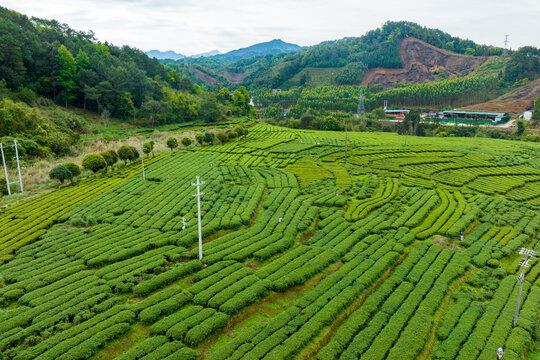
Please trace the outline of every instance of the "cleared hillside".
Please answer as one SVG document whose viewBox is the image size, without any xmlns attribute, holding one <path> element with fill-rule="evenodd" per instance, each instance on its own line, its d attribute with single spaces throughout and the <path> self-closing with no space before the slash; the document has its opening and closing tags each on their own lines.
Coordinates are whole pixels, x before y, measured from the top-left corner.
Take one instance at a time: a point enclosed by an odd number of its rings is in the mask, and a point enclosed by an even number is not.
<svg viewBox="0 0 540 360">
<path fill-rule="evenodd" d="M 418 39 L 409 37 L 403 40 L 399 46 L 400 55 L 403 62 L 403 68 L 395 69 L 376 68 L 369 70 L 365 75 L 361 85 L 381 84 L 386 88 L 392 87 L 397 83 L 420 83 L 428 81 L 432 81 L 446 77 L 453 77 L 464 76 L 468 74 L 488 59 L 487 57 L 479 57 L 462 55 L 449 52 L 436 47 Z"/>
<path fill-rule="evenodd" d="M 468 106 L 461 108 L 464 110 L 483 111 L 504 112 L 512 113 L 521 112 L 532 109 L 535 99 L 540 96 L 540 79 L 538 79 L 524 86 L 515 89 L 491 101 Z"/>
</svg>

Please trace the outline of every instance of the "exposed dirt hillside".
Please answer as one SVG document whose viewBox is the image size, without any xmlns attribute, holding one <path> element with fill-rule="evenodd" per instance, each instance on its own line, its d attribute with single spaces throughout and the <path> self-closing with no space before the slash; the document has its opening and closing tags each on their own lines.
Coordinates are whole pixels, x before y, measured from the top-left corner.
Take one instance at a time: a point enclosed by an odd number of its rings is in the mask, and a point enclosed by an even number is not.
<svg viewBox="0 0 540 360">
<path fill-rule="evenodd" d="M 381 84 L 386 88 L 392 87 L 396 83 L 419 83 L 436 80 L 446 73 L 446 76 L 451 77 L 464 76 L 486 61 L 487 57 L 478 57 L 455 54 L 438 48 L 415 38 L 405 38 L 400 45 L 400 53 L 404 66 L 402 69 L 389 69 L 377 68 L 369 70 L 365 75 L 363 80 L 362 85 L 375 84 Z"/>
<path fill-rule="evenodd" d="M 535 99 L 540 96 L 540 78 L 526 85 L 515 89 L 495 99 L 488 102 L 463 107 L 462 110 L 499 112 L 506 112 L 511 113 L 522 112 L 529 109 L 532 109 Z"/>
</svg>

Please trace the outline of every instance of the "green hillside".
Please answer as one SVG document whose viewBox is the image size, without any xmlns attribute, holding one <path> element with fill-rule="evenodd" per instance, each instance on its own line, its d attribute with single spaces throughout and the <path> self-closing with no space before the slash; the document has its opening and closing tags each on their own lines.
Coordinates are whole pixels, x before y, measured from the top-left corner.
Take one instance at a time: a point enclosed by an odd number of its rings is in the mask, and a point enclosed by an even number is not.
<svg viewBox="0 0 540 360">
<path fill-rule="evenodd" d="M 139 163 L 0 209 L 0 354 L 6 359 L 218 359 L 247 358 L 328 360 L 342 358 L 491 360 L 500 346 L 508 359 L 523 359 L 538 347 L 540 264 L 533 261 L 525 276 L 517 327 L 512 324 L 520 284 L 515 278 L 522 256 L 516 253 L 523 246 L 540 252 L 540 144 L 487 139 L 409 137 L 404 147 L 404 137 L 394 134 L 349 132 L 345 164 L 345 133 L 295 130 L 259 124 L 251 128 L 248 137 L 222 145 L 196 146 L 189 151 L 160 153 L 146 162 L 146 181 L 142 180 Z M 196 174 L 203 180 L 201 205 L 203 260 L 198 259 L 197 205 L 192 184 Z"/>
</svg>

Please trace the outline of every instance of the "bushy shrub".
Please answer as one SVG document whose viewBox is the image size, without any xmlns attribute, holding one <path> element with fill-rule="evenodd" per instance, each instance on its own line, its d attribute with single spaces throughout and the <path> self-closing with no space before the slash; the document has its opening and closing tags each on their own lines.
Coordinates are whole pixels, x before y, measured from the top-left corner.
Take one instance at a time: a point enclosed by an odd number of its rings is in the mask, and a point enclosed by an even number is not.
<svg viewBox="0 0 540 360">
<path fill-rule="evenodd" d="M 195 136 L 195 138 L 197 142 L 199 145 L 203 145 L 203 144 L 205 141 L 205 135 L 202 133 L 197 133 Z"/>
<path fill-rule="evenodd" d="M 82 165 L 85 169 L 91 170 L 94 174 L 101 169 L 103 169 L 107 167 L 107 163 L 105 159 L 104 159 L 102 155 L 95 153 L 90 153 L 92 154 L 88 154 L 83 158 Z"/>
<path fill-rule="evenodd" d="M 126 163 L 126 165 L 128 161 L 131 161 L 134 156 L 131 147 L 130 147 L 126 145 L 122 145 L 118 150 L 117 153 L 120 159 Z"/>
<path fill-rule="evenodd" d="M 74 178 L 80 175 L 81 173 L 80 167 L 76 164 L 72 162 L 68 162 L 63 164 L 63 166 L 64 166 L 70 171 Z"/>
<path fill-rule="evenodd" d="M 190 138 L 186 137 L 185 137 L 181 139 L 181 142 L 184 147 L 188 147 L 190 146 L 192 142 Z"/>
<path fill-rule="evenodd" d="M 209 144 L 213 144 L 214 142 L 214 138 L 215 138 L 214 134 L 209 132 L 205 132 L 204 135 L 204 142 Z"/>
<path fill-rule="evenodd" d="M 49 174 L 49 178 L 60 181 L 61 184 L 63 184 L 65 180 L 72 180 L 73 176 L 69 169 L 63 165 L 58 165 L 52 169 Z"/>
<path fill-rule="evenodd" d="M 173 137 L 169 137 L 166 142 L 167 147 L 171 150 L 171 152 L 176 148 L 178 147 L 178 143 L 177 139 Z"/>
</svg>

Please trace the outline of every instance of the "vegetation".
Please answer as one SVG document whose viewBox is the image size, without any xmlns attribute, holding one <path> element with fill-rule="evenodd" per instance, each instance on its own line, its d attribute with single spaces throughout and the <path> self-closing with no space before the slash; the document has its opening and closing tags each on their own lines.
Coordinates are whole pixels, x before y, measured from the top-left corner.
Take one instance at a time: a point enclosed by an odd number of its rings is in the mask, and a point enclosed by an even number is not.
<svg viewBox="0 0 540 360">
<path fill-rule="evenodd" d="M 219 145 L 193 147 L 192 151 L 162 154 L 145 160 L 147 182 L 140 177 L 140 164 L 132 164 L 4 208 L 0 221 L 0 317 L 0 350 L 5 358 L 84 358 L 109 354 L 107 347 L 119 342 L 123 345 L 120 359 L 204 358 L 221 359 L 249 357 L 333 359 L 366 356 L 370 358 L 415 359 L 421 354 L 431 359 L 490 358 L 500 345 L 519 359 L 536 343 L 534 321 L 538 316 L 540 267 L 533 263 L 526 273 L 518 326 L 511 328 L 518 288 L 514 277 L 520 260 L 514 253 L 523 246 L 538 250 L 540 225 L 540 173 L 537 144 L 489 139 L 407 137 L 394 134 L 349 132 L 347 166 L 344 162 L 344 132 L 336 131 L 293 130 L 259 123 L 233 142 L 225 130 L 218 135 L 226 141 Z M 201 176 L 205 195 L 202 200 L 203 260 L 198 259 L 197 207 L 192 194 L 193 173 Z M 279 309 L 261 323 L 259 312 L 269 305 Z M 139 338 L 129 336 L 135 331 L 145 334 Z M 408 117 L 412 128 L 417 115 Z"/>
<path fill-rule="evenodd" d="M 105 169 L 108 165 L 104 157 L 100 154 L 94 153 L 92 153 L 85 156 L 82 161 L 82 167 L 88 170 L 91 170 L 94 174 L 98 171 L 102 169 Z"/>
</svg>

